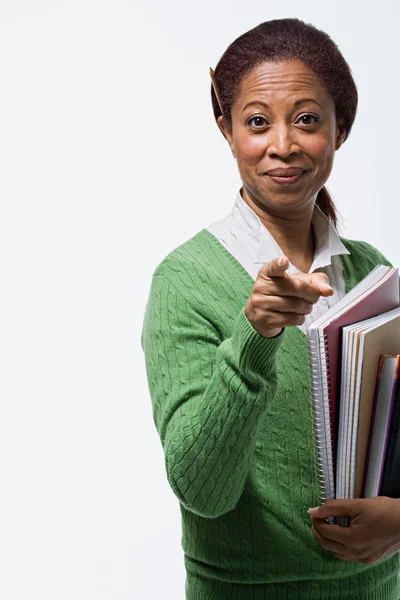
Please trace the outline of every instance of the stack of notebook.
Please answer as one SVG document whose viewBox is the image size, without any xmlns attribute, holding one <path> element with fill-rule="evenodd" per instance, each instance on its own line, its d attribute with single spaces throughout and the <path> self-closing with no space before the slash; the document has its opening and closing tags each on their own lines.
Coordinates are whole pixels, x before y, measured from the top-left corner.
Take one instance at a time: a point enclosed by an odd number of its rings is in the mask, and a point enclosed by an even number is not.
<svg viewBox="0 0 400 600">
<path fill-rule="evenodd" d="M 400 494 L 400 404 L 400 388 L 399 384 L 400 366 L 400 355 L 393 356 L 382 355 L 379 364 L 373 412 L 372 415 L 368 448 L 361 497 L 374 497 L 380 495 L 398 498 Z"/>
<path fill-rule="evenodd" d="M 389 474 L 393 466 L 386 459 L 391 455 L 392 461 L 399 456 L 400 449 L 389 444 L 389 432 L 395 424 L 395 416 L 400 422 L 399 410 L 394 410 L 397 386 L 398 364 L 397 356 L 400 352 L 399 270 L 382 265 L 377 267 L 344 297 L 311 325 L 308 331 L 308 341 L 311 366 L 315 432 L 319 457 L 319 475 L 322 485 L 322 501 L 333 498 L 354 498 L 382 493 L 383 469 Z M 375 423 L 377 428 L 374 435 L 373 428 Z M 378 402 L 379 397 L 386 400 Z"/>
</svg>

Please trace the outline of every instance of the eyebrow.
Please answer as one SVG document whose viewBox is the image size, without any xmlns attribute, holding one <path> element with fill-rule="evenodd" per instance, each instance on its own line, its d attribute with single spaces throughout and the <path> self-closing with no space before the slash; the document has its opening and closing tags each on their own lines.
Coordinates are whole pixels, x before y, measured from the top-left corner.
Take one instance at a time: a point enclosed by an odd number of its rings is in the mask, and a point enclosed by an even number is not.
<svg viewBox="0 0 400 600">
<path fill-rule="evenodd" d="M 303 103 L 308 102 L 313 102 L 317 104 L 323 110 L 324 110 L 322 106 L 313 98 L 302 98 L 295 101 L 294 104 L 295 107 Z M 251 101 L 246 104 L 242 111 L 243 112 L 244 112 L 246 108 L 252 105 L 261 105 L 265 107 L 265 108 L 269 108 L 268 104 L 262 101 Z"/>
</svg>

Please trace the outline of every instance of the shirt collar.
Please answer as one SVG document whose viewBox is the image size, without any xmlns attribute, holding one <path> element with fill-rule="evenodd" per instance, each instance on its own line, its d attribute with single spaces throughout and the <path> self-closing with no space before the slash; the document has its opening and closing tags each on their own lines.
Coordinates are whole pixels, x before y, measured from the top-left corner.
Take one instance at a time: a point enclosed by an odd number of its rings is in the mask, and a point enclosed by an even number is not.
<svg viewBox="0 0 400 600">
<path fill-rule="evenodd" d="M 266 263 L 283 252 L 271 234 L 256 214 L 243 199 L 239 189 L 236 197 L 234 206 L 232 211 L 232 215 L 240 229 L 246 232 L 256 242 L 256 250 L 255 263 Z M 310 273 L 317 269 L 330 265 L 332 256 L 350 253 L 341 241 L 332 223 L 321 210 L 317 205 L 315 205 L 312 220 L 316 244 L 313 263 L 310 269 Z M 294 272 L 299 270 L 297 268 L 290 264 L 288 272 Z"/>
</svg>

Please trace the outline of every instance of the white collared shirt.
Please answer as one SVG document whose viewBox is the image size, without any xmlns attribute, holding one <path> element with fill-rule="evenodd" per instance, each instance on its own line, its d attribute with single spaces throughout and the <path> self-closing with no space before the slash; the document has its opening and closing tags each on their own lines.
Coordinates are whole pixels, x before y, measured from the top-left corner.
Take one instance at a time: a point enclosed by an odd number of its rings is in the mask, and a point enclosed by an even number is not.
<svg viewBox="0 0 400 600">
<path fill-rule="evenodd" d="M 225 217 L 210 224 L 206 229 L 215 236 L 242 265 L 255 281 L 258 272 L 262 265 L 283 254 L 282 250 L 268 230 L 248 204 L 244 201 L 239 189 L 231 213 Z M 343 274 L 343 268 L 339 254 L 351 254 L 343 244 L 329 219 L 322 212 L 315 204 L 312 220 L 315 238 L 315 246 L 314 261 L 308 273 L 316 271 L 323 272 L 328 276 L 330 285 L 335 293 L 329 297 L 321 297 L 313 307 L 312 312 L 306 316 L 305 322 L 298 327 L 305 333 L 312 322 L 345 295 L 345 284 Z M 288 274 L 300 272 L 293 264 L 289 263 Z"/>
</svg>

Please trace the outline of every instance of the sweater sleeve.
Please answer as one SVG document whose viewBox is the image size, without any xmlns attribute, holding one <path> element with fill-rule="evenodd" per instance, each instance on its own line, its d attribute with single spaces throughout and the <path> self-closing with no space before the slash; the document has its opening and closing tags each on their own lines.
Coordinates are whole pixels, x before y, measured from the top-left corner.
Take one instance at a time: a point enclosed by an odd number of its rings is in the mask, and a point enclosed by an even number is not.
<svg viewBox="0 0 400 600">
<path fill-rule="evenodd" d="M 250 467 L 261 419 L 267 409 L 268 399 L 275 393 L 277 381 L 276 370 L 276 353 L 282 342 L 286 331 L 274 338 L 263 337 L 252 327 L 242 308 L 237 316 L 230 336 L 222 340 L 218 327 L 212 323 L 200 305 L 195 307 L 162 275 L 153 275 L 150 293 L 145 312 L 141 341 L 145 356 L 146 369 L 154 420 L 164 451 L 167 476 L 170 485 L 182 505 L 189 510 L 204 517 L 215 518 L 233 509 L 241 496 Z"/>
</svg>

